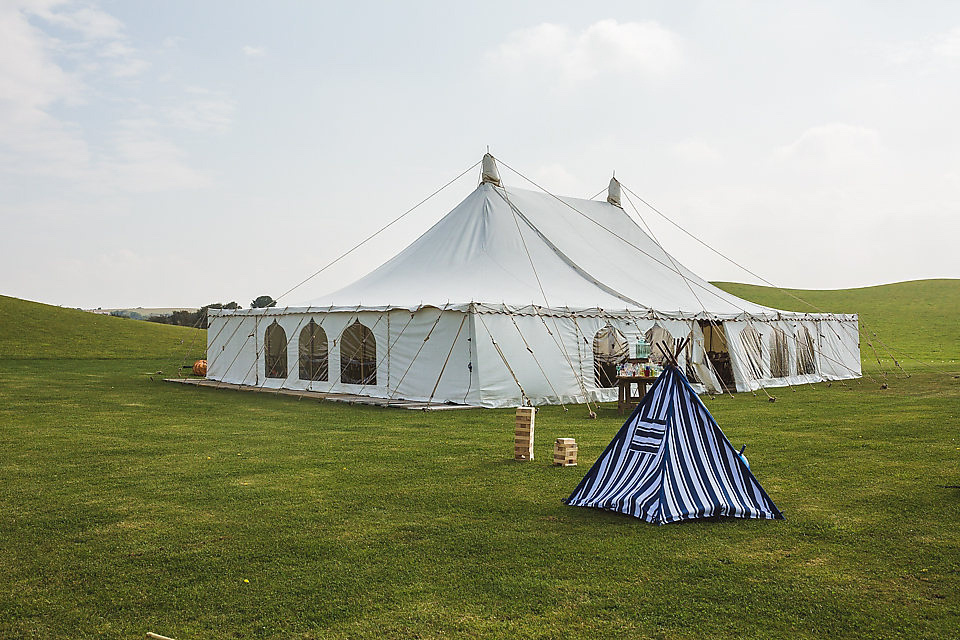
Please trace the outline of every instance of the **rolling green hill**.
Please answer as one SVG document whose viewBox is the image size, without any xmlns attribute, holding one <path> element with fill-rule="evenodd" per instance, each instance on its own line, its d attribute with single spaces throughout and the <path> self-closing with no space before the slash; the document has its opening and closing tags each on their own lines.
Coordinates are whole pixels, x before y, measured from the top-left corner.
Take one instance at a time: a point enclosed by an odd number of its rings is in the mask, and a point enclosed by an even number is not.
<svg viewBox="0 0 960 640">
<path fill-rule="evenodd" d="M 205 331 L 95 314 L 28 301 L 0 295 L 0 359 L 106 359 L 129 358 L 182 358 L 188 350 L 201 353 L 205 347 Z"/>
<path fill-rule="evenodd" d="M 886 359 L 890 351 L 933 362 L 960 360 L 960 279 L 939 279 L 914 281 L 845 290 L 816 290 L 784 289 L 720 281 L 714 284 L 733 294 L 758 303 L 785 310 L 859 313 L 861 320 L 861 329 L 872 338 L 874 333 L 880 338 L 875 344 L 882 358 Z M 204 331 L 98 315 L 0 295 L 0 358 L 64 358 L 68 359 L 182 357 L 185 345 L 195 345 L 190 356 L 201 357 L 205 340 Z M 874 362 L 873 353 L 868 344 L 862 344 L 863 362 Z"/>
<path fill-rule="evenodd" d="M 873 340 L 874 336 L 897 352 L 925 361 L 940 362 L 960 359 L 960 279 L 932 279 L 897 283 L 861 288 L 837 290 L 819 290 L 781 289 L 737 283 L 715 282 L 715 285 L 735 295 L 757 303 L 785 310 L 809 312 L 859 313 L 861 331 Z M 861 351 L 863 362 L 875 362 L 870 345 L 862 341 Z M 882 359 L 888 352 L 880 342 L 873 341 Z"/>
</svg>

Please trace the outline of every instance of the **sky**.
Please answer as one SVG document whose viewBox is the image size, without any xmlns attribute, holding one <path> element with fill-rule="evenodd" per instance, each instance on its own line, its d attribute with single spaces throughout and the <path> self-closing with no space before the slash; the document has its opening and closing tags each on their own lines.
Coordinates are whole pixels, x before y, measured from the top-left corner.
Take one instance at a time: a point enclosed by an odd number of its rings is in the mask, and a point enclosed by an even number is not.
<svg viewBox="0 0 960 640">
<path fill-rule="evenodd" d="M 692 2 L 329 2 L 0 0 L 0 294 L 71 307 L 170 307 L 236 301 L 246 308 L 260 294 L 278 297 L 479 161 L 487 147 L 500 161 L 505 185 L 533 189 L 529 179 L 555 194 L 589 198 L 604 190 L 611 175 L 678 224 L 777 287 L 846 288 L 924 278 L 960 278 L 960 2 Z M 281 304 L 298 304 L 348 284 L 398 252 L 473 190 L 480 172 L 475 168 L 364 247 L 284 296 Z M 680 261 L 708 280 L 758 281 L 681 233 L 666 220 L 635 201 L 659 241 Z"/>
</svg>

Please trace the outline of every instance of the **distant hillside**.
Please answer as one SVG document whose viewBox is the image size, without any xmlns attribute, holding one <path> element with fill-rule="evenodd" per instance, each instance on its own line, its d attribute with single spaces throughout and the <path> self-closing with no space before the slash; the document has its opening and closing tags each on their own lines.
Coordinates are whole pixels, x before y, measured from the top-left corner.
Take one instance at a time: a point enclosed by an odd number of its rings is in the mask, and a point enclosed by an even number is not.
<svg viewBox="0 0 960 640">
<path fill-rule="evenodd" d="M 760 304 L 786 310 L 817 312 L 818 310 L 860 314 L 862 331 L 875 331 L 882 340 L 896 349 L 923 360 L 940 361 L 960 360 L 960 279 L 935 279 L 913 281 L 862 288 L 838 290 L 821 290 L 779 289 L 738 283 L 716 282 L 715 285 L 735 295 Z M 868 344 L 863 343 L 861 350 L 863 362 L 872 361 L 873 355 Z M 811 304 L 805 305 L 792 296 L 805 300 Z"/>
<path fill-rule="evenodd" d="M 24 359 L 161 358 L 181 358 L 193 344 L 191 356 L 201 355 L 205 347 L 205 331 L 101 315 L 0 296 L 0 358 Z"/>
<path fill-rule="evenodd" d="M 146 319 L 158 316 L 169 315 L 177 311 L 197 312 L 196 308 L 183 307 L 167 308 L 147 308 L 139 307 L 137 308 L 108 308 L 88 309 L 84 310 L 96 314 L 109 315 L 113 314 L 138 319 Z"/>
</svg>

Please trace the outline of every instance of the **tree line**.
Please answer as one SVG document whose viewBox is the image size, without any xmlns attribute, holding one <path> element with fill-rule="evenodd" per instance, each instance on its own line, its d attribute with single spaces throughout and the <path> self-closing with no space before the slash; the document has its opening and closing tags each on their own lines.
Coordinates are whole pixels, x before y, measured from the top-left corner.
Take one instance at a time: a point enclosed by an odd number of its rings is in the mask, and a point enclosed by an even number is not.
<svg viewBox="0 0 960 640">
<path fill-rule="evenodd" d="M 151 322 L 181 326 L 196 327 L 206 329 L 208 325 L 208 310 L 213 309 L 222 309 L 233 310 L 242 308 L 237 302 L 232 301 L 228 303 L 213 303 L 205 305 L 196 311 L 178 310 L 170 314 L 153 316 L 146 319 Z M 276 307 L 276 301 L 270 296 L 258 296 L 251 302 L 250 309 Z"/>
</svg>

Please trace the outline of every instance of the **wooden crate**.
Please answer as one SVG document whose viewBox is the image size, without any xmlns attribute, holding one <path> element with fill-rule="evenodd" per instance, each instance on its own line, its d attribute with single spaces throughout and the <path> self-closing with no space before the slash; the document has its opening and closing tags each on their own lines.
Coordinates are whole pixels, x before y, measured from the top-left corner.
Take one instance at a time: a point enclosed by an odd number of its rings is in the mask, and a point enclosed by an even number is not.
<svg viewBox="0 0 960 640">
<path fill-rule="evenodd" d="M 574 438 L 557 438 L 555 442 L 554 451 L 553 464 L 560 466 L 577 466 L 577 453 L 578 449 Z"/>
<path fill-rule="evenodd" d="M 534 459 L 534 454 L 533 447 L 534 443 L 535 409 L 532 407 L 518 407 L 516 411 L 515 423 L 514 454 L 515 460 L 520 460 L 529 461 Z"/>
</svg>

